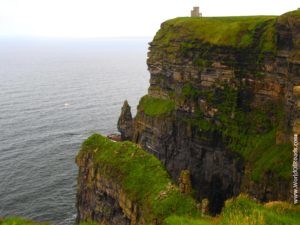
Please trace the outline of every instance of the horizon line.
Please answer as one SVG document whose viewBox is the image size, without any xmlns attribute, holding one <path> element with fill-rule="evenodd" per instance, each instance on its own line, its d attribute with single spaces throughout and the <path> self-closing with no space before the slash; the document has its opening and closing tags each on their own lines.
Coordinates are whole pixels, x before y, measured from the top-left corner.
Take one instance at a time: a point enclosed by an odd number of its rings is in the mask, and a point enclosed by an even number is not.
<svg viewBox="0 0 300 225">
<path fill-rule="evenodd" d="M 48 36 L 30 35 L 0 35 L 0 39 L 72 39 L 76 40 L 83 39 L 144 39 L 153 38 L 154 36 L 155 35 L 131 36 L 107 36 L 89 37 L 71 36 Z"/>
</svg>

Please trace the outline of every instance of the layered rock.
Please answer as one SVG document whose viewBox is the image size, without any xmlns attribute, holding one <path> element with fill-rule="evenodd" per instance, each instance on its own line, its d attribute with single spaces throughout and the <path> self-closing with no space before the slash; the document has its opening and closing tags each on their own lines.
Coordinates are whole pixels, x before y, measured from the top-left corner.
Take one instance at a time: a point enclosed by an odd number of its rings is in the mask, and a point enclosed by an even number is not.
<svg viewBox="0 0 300 225">
<path fill-rule="evenodd" d="M 165 22 L 150 45 L 147 64 L 151 77 L 148 95 L 141 99 L 136 116 L 133 120 L 133 127 L 127 135 L 125 129 L 119 129 L 123 136 L 132 136 L 131 140 L 153 154 L 163 162 L 174 181 L 178 181 L 181 171 L 189 169 L 193 187 L 199 200 L 208 198 L 211 213 L 218 213 L 223 205 L 224 200 L 240 193 L 245 192 L 262 201 L 277 200 L 289 200 L 291 196 L 291 131 L 298 132 L 300 125 L 300 116 L 297 103 L 298 97 L 297 87 L 300 86 L 300 44 L 299 40 L 300 30 L 300 15 L 299 10 L 277 17 L 223 18 L 179 18 Z M 131 118 L 128 123 L 132 124 Z"/>
<path fill-rule="evenodd" d="M 76 223 L 94 221 L 98 224 L 121 225 L 144 225 L 148 224 L 159 225 L 170 215 L 197 215 L 198 211 L 196 203 L 188 193 L 182 194 L 177 186 L 172 183 L 167 173 L 159 160 L 136 145 L 128 142 L 114 142 L 98 134 L 94 134 L 83 143 L 82 148 L 76 158 L 76 162 L 79 167 L 78 183 L 77 188 L 77 216 Z"/>
<path fill-rule="evenodd" d="M 138 221 L 138 212 L 137 207 L 122 189 L 121 185 L 112 178 L 108 178 L 104 176 L 98 171 L 92 156 L 88 154 L 76 159 L 76 162 L 79 167 L 77 202 L 77 224 L 81 221 L 98 221 L 104 224 L 130 225 L 131 224 L 145 224 L 143 221 Z"/>
</svg>

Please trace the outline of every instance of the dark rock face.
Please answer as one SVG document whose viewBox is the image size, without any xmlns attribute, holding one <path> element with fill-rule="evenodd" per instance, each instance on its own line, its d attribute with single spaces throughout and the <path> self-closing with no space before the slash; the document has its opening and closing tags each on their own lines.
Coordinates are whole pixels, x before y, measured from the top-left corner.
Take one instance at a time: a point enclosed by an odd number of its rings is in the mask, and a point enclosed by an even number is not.
<svg viewBox="0 0 300 225">
<path fill-rule="evenodd" d="M 196 189 L 196 195 L 198 199 L 208 198 L 210 202 L 210 209 L 212 213 L 216 213 L 220 211 L 225 200 L 239 193 L 243 170 L 243 166 L 242 161 L 238 155 L 226 149 L 222 143 L 221 138 L 216 134 L 200 134 L 189 125 L 181 121 L 182 115 L 179 111 L 178 114 L 170 118 L 153 118 L 141 113 L 138 115 L 139 120 L 135 122 L 135 126 L 134 141 L 140 144 L 145 149 L 159 158 L 165 165 L 173 179 L 177 181 L 182 170 L 189 170 L 191 173 L 192 188 Z M 144 121 L 142 125 L 140 121 Z"/>
<path fill-rule="evenodd" d="M 122 108 L 120 117 L 119 118 L 117 126 L 118 126 L 118 129 L 121 134 L 122 141 L 123 140 L 130 140 L 132 139 L 133 125 L 133 121 L 131 112 L 131 108 L 128 103 L 127 100 L 125 100 Z"/>
<path fill-rule="evenodd" d="M 138 212 L 138 206 L 130 200 L 122 189 L 120 184 L 112 178 L 107 178 L 104 174 L 97 171 L 97 167 L 95 166 L 93 158 L 90 154 L 87 154 L 83 157 L 77 157 L 76 162 L 79 167 L 79 171 L 77 188 L 77 200 L 76 204 L 77 208 L 77 214 L 76 223 L 78 224 L 84 221 L 97 221 L 102 223 L 100 224 L 119 225 L 143 225 L 144 221 L 140 218 L 141 212 Z"/>
<path fill-rule="evenodd" d="M 251 164 L 238 152 L 233 150 L 231 144 L 233 136 L 226 136 L 227 124 L 231 124 L 230 120 L 237 120 L 237 113 L 242 112 L 246 119 L 256 113 L 265 117 L 264 122 L 257 121 L 253 132 L 263 135 L 272 130 L 276 129 L 276 144 L 289 143 L 291 130 L 300 132 L 300 114 L 295 99 L 300 92 L 297 88 L 300 84 L 300 66 L 299 47 L 300 23 L 299 18 L 291 16 L 280 16 L 276 22 L 276 53 L 261 53 L 254 45 L 259 42 L 262 35 L 260 29 L 256 31 L 253 49 L 237 49 L 233 47 L 215 46 L 196 40 L 183 39 L 179 40 L 174 39 L 166 46 L 161 45 L 159 39 L 155 39 L 150 45 L 147 64 L 151 76 L 148 94 L 151 98 L 170 99 L 176 103 L 176 108 L 171 114 L 155 116 L 147 115 L 143 110 L 138 110 L 136 117 L 132 120 L 131 116 L 127 121 L 124 113 L 126 108 L 124 103 L 119 124 L 131 124 L 119 128 L 125 141 L 130 139 L 160 159 L 165 165 L 173 180 L 177 182 L 182 170 L 189 170 L 191 174 L 191 182 L 199 200 L 207 198 L 209 202 L 209 209 L 212 214 L 219 213 L 225 200 L 240 193 L 245 192 L 261 201 L 290 200 L 291 178 L 281 177 L 272 171 L 266 171 L 258 182 L 252 180 L 251 176 L 256 164 Z M 226 112 L 226 120 L 222 120 L 222 111 L 228 98 L 225 91 L 228 86 L 238 94 L 234 99 L 236 110 Z M 279 120 L 273 107 L 277 105 L 283 108 L 284 118 Z M 192 47 L 183 51 L 181 46 L 185 43 L 193 43 Z M 196 126 L 193 122 L 198 118 L 201 113 L 202 123 Z M 238 127 L 239 132 L 249 132 L 246 124 L 244 130 L 242 126 Z M 206 93 L 213 93 L 214 97 L 211 101 L 211 95 Z"/>
</svg>

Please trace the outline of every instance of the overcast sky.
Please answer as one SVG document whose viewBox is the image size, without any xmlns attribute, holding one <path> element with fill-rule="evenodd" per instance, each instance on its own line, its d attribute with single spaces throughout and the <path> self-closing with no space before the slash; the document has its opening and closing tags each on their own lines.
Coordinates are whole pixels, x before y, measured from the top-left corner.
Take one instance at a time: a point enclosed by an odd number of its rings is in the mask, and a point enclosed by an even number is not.
<svg viewBox="0 0 300 225">
<path fill-rule="evenodd" d="M 56 37 L 123 37 L 146 36 L 153 36 L 162 22 L 168 19 L 181 16 L 189 16 L 191 8 L 195 5 L 199 5 L 204 16 L 248 15 L 279 15 L 285 12 L 297 9 L 300 5 L 300 0 L 198 0 L 200 1 L 192 0 L 0 0 L 0 36 L 33 36 Z"/>
</svg>

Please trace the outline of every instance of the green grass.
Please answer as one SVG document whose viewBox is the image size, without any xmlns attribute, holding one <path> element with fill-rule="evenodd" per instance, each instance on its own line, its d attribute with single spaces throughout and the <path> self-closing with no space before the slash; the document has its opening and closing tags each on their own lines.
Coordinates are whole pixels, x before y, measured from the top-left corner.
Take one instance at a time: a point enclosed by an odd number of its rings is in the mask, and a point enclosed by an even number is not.
<svg viewBox="0 0 300 225">
<path fill-rule="evenodd" d="M 252 200 L 245 195 L 241 195 L 234 199 L 227 200 L 224 208 L 222 212 L 218 217 L 214 218 L 210 217 L 202 218 L 197 219 L 186 216 L 171 216 L 166 219 L 164 225 L 295 225 L 300 224 L 300 205 L 295 206 L 285 202 L 271 202 L 264 205 L 256 202 Z"/>
<path fill-rule="evenodd" d="M 0 217 L 0 225 L 50 225 L 47 223 L 41 222 L 39 223 L 24 219 L 25 218 L 14 217 L 11 217 L 2 219 Z"/>
<path fill-rule="evenodd" d="M 263 176 L 266 172 L 271 171 L 279 177 L 283 178 L 290 179 L 291 173 L 292 149 L 292 144 L 290 143 L 276 144 L 276 133 L 274 129 L 266 134 L 254 136 L 250 136 L 247 147 L 243 153 L 245 158 L 249 161 L 252 166 L 252 180 L 259 182 Z"/>
<path fill-rule="evenodd" d="M 264 30 L 261 37 L 259 44 L 261 52 L 270 52 L 274 53 L 274 52 L 276 48 L 275 40 L 276 38 L 276 22 L 275 20 L 271 20 L 271 21 L 267 23 L 267 24 L 264 28 Z"/>
<path fill-rule="evenodd" d="M 226 225 L 293 225 L 300 224 L 300 207 L 289 204 L 285 202 L 272 202 L 265 205 L 260 204 L 250 199 L 244 195 L 240 195 L 237 199 L 233 200 L 229 200 L 226 202 L 224 210 L 222 212 L 219 224 Z"/>
<path fill-rule="evenodd" d="M 175 108 L 175 103 L 171 100 L 164 99 L 154 98 L 150 96 L 146 95 L 147 96 L 142 97 L 139 103 L 138 109 L 139 111 L 143 111 L 146 115 L 151 116 L 159 116 L 168 114 L 172 112 Z"/>
<path fill-rule="evenodd" d="M 157 33 L 154 39 L 153 43 L 163 46 L 168 46 L 173 41 L 177 40 L 186 41 L 192 43 L 197 40 L 208 44 L 220 46 L 228 46 L 236 48 L 247 48 L 254 44 L 254 39 L 255 31 L 260 28 L 262 33 L 261 42 L 262 48 L 267 51 L 272 50 L 276 46 L 272 43 L 275 43 L 274 23 L 277 17 L 273 16 L 239 16 L 235 17 L 204 17 L 198 18 L 184 17 L 172 19 L 165 22 Z M 193 47 L 191 43 L 189 47 Z"/>
<path fill-rule="evenodd" d="M 164 225 L 211 225 L 212 223 L 212 222 L 211 218 L 204 219 L 199 219 L 193 218 L 186 216 L 179 216 L 175 215 L 167 218 L 166 219 L 164 222 Z"/>
<path fill-rule="evenodd" d="M 184 85 L 182 89 L 182 95 L 185 97 L 190 98 L 194 98 L 198 96 L 200 92 L 200 90 L 196 88 L 195 89 L 191 83 L 187 83 L 185 84 Z"/>
<path fill-rule="evenodd" d="M 196 215 L 197 213 L 195 200 L 193 200 L 191 196 L 181 194 L 178 188 L 174 185 L 172 185 L 170 177 L 161 163 L 156 157 L 146 152 L 136 145 L 130 142 L 119 142 L 115 143 L 104 137 L 98 134 L 95 134 L 90 137 L 82 144 L 82 148 L 77 157 L 80 159 L 86 154 L 91 154 L 95 165 L 102 176 L 106 176 L 111 179 L 113 178 L 115 182 L 119 183 L 131 200 L 139 204 L 139 205 L 145 212 L 149 212 L 145 215 L 147 221 L 151 221 L 155 218 L 162 220 L 171 214 L 180 215 Z M 165 193 L 162 197 L 161 193 Z"/>
<path fill-rule="evenodd" d="M 99 223 L 94 222 L 90 221 L 92 222 L 83 222 L 78 225 L 99 225 Z"/>
</svg>

